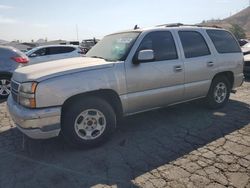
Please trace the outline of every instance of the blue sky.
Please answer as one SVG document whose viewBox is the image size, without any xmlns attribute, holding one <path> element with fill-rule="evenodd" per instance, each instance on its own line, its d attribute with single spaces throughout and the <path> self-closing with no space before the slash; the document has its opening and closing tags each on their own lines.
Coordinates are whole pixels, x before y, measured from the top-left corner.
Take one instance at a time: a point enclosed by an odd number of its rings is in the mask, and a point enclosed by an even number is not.
<svg viewBox="0 0 250 188">
<path fill-rule="evenodd" d="M 192 24 L 199 23 L 203 20 L 214 19 L 222 19 L 241 10 L 249 5 L 249 0 L 190 0 L 186 1 L 174 0 L 126 0 L 122 1 L 114 0 L 41 0 L 0 0 L 0 39 L 9 40 L 16 40 L 29 41 L 47 37 L 50 40 L 59 39 L 76 40 L 76 25 L 78 26 L 79 40 L 95 37 L 100 38 L 107 34 L 117 31 L 132 28 L 136 23 L 141 27 L 145 27 L 167 23 L 175 23 L 179 22 Z"/>
</svg>

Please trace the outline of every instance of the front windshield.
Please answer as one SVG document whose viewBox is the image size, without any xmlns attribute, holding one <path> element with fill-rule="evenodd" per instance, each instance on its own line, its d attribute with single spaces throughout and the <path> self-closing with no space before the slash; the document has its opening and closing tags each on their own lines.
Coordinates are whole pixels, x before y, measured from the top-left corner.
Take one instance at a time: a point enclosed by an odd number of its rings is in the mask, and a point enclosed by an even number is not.
<svg viewBox="0 0 250 188">
<path fill-rule="evenodd" d="M 140 32 L 129 32 L 125 33 L 120 33 L 106 36 L 91 49 L 86 55 L 86 57 L 102 58 L 108 61 L 114 61 L 125 60 L 128 53 L 130 49 L 134 43 Z"/>
<path fill-rule="evenodd" d="M 24 53 L 27 55 L 28 57 L 30 55 L 38 49 L 40 49 L 36 47 Z"/>
</svg>

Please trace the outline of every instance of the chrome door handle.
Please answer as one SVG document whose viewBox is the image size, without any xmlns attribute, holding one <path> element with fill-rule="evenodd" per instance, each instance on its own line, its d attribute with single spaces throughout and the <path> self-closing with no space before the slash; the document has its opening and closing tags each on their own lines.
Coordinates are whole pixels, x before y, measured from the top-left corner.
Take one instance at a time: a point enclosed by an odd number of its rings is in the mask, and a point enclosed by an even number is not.
<svg viewBox="0 0 250 188">
<path fill-rule="evenodd" d="M 174 66 L 174 70 L 177 72 L 179 72 L 183 70 L 182 66 Z"/>
<path fill-rule="evenodd" d="M 210 67 L 214 66 L 214 63 L 213 62 L 209 62 L 208 61 L 207 66 Z"/>
</svg>

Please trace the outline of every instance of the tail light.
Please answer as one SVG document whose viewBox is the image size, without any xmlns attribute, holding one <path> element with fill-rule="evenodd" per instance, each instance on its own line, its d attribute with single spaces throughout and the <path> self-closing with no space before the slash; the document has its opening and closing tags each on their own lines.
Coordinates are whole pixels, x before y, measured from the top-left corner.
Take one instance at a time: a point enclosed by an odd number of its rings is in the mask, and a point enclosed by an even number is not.
<svg viewBox="0 0 250 188">
<path fill-rule="evenodd" d="M 12 59 L 16 62 L 18 63 L 25 64 L 29 62 L 29 61 L 28 57 L 25 57 L 19 56 L 18 57 L 14 57 L 10 58 Z"/>
</svg>

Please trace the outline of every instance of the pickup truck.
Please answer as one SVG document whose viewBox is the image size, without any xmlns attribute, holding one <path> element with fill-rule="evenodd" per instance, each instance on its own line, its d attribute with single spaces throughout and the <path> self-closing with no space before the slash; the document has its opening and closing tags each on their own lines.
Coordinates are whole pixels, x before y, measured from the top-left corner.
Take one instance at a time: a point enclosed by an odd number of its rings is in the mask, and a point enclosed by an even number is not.
<svg viewBox="0 0 250 188">
<path fill-rule="evenodd" d="M 178 25 L 162 25 L 156 27 L 133 30 L 115 33 L 105 37 L 88 52 L 85 57 L 80 57 L 54 61 L 25 67 L 18 69 L 14 72 L 11 84 L 12 90 L 7 102 L 9 111 L 18 129 L 30 137 L 36 139 L 45 139 L 58 136 L 60 134 L 68 141 L 76 146 L 91 147 L 105 142 L 115 130 L 118 120 L 125 116 L 192 100 L 203 98 L 210 108 L 221 108 L 229 101 L 230 92 L 243 84 L 243 55 L 238 43 L 231 33 L 222 29 L 206 27 Z"/>
</svg>

